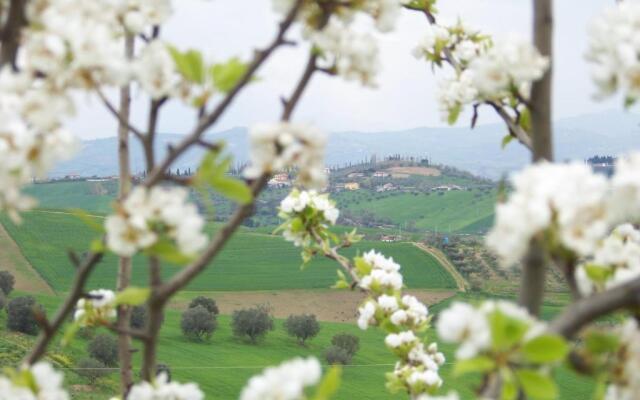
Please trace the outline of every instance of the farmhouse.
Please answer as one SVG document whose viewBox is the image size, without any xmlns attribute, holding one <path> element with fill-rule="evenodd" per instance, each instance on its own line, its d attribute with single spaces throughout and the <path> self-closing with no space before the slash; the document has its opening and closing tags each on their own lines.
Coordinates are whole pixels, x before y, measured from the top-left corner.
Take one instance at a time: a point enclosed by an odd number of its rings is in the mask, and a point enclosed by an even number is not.
<svg viewBox="0 0 640 400">
<path fill-rule="evenodd" d="M 432 190 L 437 191 L 441 191 L 464 190 L 464 188 L 460 186 L 453 184 L 445 184 L 447 185 L 443 185 L 432 188 Z"/>
<path fill-rule="evenodd" d="M 381 185 L 376 187 L 376 192 L 381 192 L 397 190 L 397 187 L 395 186 L 391 183 L 387 183 L 383 185 Z"/>
<path fill-rule="evenodd" d="M 360 184 L 357 182 L 347 182 L 349 183 L 345 183 L 344 188 L 347 190 L 355 191 L 360 189 Z"/>
<path fill-rule="evenodd" d="M 287 187 L 291 186 L 291 182 L 289 179 L 288 174 L 284 173 L 280 173 L 275 175 L 274 174 L 273 178 L 268 181 L 268 186 L 274 188 L 278 188 Z"/>
<path fill-rule="evenodd" d="M 347 175 L 348 178 L 361 178 L 365 176 L 365 174 L 361 172 L 352 172 Z"/>
<path fill-rule="evenodd" d="M 378 178 L 382 178 L 389 177 L 391 174 L 387 172 L 383 171 L 376 171 L 373 175 L 373 177 Z"/>
</svg>

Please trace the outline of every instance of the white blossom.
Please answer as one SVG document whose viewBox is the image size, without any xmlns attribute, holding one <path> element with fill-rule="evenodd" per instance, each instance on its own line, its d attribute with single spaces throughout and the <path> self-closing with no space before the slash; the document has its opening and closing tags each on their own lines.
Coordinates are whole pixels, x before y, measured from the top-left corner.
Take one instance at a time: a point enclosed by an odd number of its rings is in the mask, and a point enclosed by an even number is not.
<svg viewBox="0 0 640 400">
<path fill-rule="evenodd" d="M 379 69 L 378 48 L 374 36 L 368 33 L 359 33 L 352 30 L 342 21 L 336 18 L 332 18 L 324 29 L 312 35 L 312 43 L 321 50 L 326 63 L 327 68 L 335 68 L 338 75 L 349 81 L 355 80 L 367 86 L 375 86 L 374 79 Z"/>
<path fill-rule="evenodd" d="M 179 251 L 186 255 L 194 255 L 206 245 L 207 237 L 203 232 L 204 220 L 199 214 L 196 206 L 188 201 L 188 192 L 185 188 L 171 187 L 155 187 L 148 189 L 142 186 L 136 186 L 122 204 L 116 214 L 108 216 L 105 223 L 107 234 L 107 244 L 111 250 L 122 256 L 132 256 L 136 251 L 148 248 L 158 242 L 162 236 L 175 242 Z"/>
<path fill-rule="evenodd" d="M 320 364 L 316 358 L 310 357 L 305 359 L 301 358 L 297 358 L 284 362 L 276 367 L 270 367 L 266 369 L 259 375 L 252 377 L 242 391 L 240 396 L 240 400 L 296 400 L 304 398 L 304 389 L 318 383 L 321 377 L 321 368 Z"/>
<path fill-rule="evenodd" d="M 97 322 L 102 322 L 107 321 L 116 317 L 115 301 L 116 297 L 113 291 L 105 289 L 98 289 L 89 291 L 87 298 L 78 299 L 74 314 L 74 320 L 78 321 L 83 326 L 90 326 Z"/>
<path fill-rule="evenodd" d="M 23 368 L 19 373 L 29 375 L 30 381 L 25 380 L 13 381 L 7 376 L 0 375 L 0 400 L 67 400 L 71 398 L 63 387 L 63 374 L 54 370 L 50 364 L 46 362 L 39 362 L 27 369 Z"/>
<path fill-rule="evenodd" d="M 257 178 L 263 174 L 267 174 L 293 167 L 298 169 L 298 182 L 306 187 L 318 188 L 323 186 L 326 181 L 324 169 L 324 151 L 326 143 L 326 136 L 320 131 L 310 126 L 285 122 L 280 122 L 273 124 L 262 124 L 252 127 L 249 132 L 250 140 L 250 163 L 244 172 L 245 176 L 252 179 Z"/>
<path fill-rule="evenodd" d="M 285 240 L 293 242 L 297 246 L 303 246 L 315 238 L 310 236 L 308 229 L 310 224 L 314 224 L 314 229 L 323 229 L 335 224 L 339 215 L 339 210 L 335 207 L 335 203 L 330 200 L 327 194 L 318 194 L 315 190 L 303 191 L 299 191 L 294 189 L 286 198 L 281 201 L 280 208 L 280 216 L 286 220 L 283 230 L 283 236 Z M 301 220 L 305 222 L 305 229 L 301 229 L 298 225 L 293 223 L 292 220 Z M 312 214 L 309 221 L 309 214 Z M 305 211 L 314 211 L 309 213 Z"/>
<path fill-rule="evenodd" d="M 456 353 L 458 358 L 463 359 L 474 357 L 479 352 L 486 349 L 490 344 L 491 335 L 489 325 L 484 315 L 479 312 L 478 310 L 466 303 L 454 302 L 450 307 L 441 312 L 438 316 L 436 327 L 439 337 L 445 342 L 461 344 Z"/>
<path fill-rule="evenodd" d="M 586 55 L 587 60 L 591 63 L 591 76 L 598 89 L 597 97 L 606 97 L 620 89 L 628 100 L 634 101 L 640 93 L 640 43 L 637 38 L 637 27 L 640 23 L 640 2 L 632 0 L 617 3 L 603 10 L 591 23 L 588 30 L 589 46 Z"/>
<path fill-rule="evenodd" d="M 593 173 L 588 166 L 577 162 L 566 164 L 552 164 L 545 162 L 540 162 L 525 169 L 512 177 L 513 191 L 506 202 L 497 205 L 495 224 L 487 238 L 487 245 L 497 254 L 504 265 L 510 265 L 520 261 L 525 254 L 533 237 L 537 234 L 553 226 L 557 228 L 561 245 L 580 254 L 590 254 L 598 242 L 608 233 L 610 217 L 605 202 L 609 189 L 609 185 L 605 177 Z"/>
<path fill-rule="evenodd" d="M 629 318 L 626 322 L 616 328 L 617 333 L 621 344 L 621 348 L 616 354 L 618 358 L 616 367 L 611 369 L 611 382 L 606 391 L 605 400 L 634 400 L 640 391 L 640 332 L 637 321 Z"/>
<path fill-rule="evenodd" d="M 375 323 L 375 319 L 374 318 L 376 310 L 376 304 L 373 300 L 369 300 L 362 305 L 358 310 L 358 318 L 357 323 L 360 329 L 365 330 L 371 325 Z"/>
<path fill-rule="evenodd" d="M 204 394 L 195 383 L 189 383 L 183 384 L 173 381 L 169 382 L 166 374 L 162 373 L 151 383 L 144 381 L 134 385 L 127 396 L 127 400 L 204 400 Z"/>
</svg>

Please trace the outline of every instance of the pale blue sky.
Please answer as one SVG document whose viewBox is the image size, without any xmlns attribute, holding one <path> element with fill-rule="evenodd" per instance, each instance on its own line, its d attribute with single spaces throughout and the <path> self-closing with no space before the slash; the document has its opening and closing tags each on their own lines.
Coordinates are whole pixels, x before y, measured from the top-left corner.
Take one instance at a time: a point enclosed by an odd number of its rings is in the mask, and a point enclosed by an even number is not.
<svg viewBox="0 0 640 400">
<path fill-rule="evenodd" d="M 378 78 L 379 89 L 362 89 L 358 84 L 318 75 L 313 80 L 295 115 L 296 120 L 314 123 L 329 131 L 378 131 L 442 125 L 434 94 L 437 80 L 426 63 L 414 59 L 410 53 L 421 36 L 426 22 L 421 15 L 405 11 L 394 32 L 380 37 L 382 71 Z M 253 48 L 271 41 L 278 16 L 271 13 L 271 0 L 236 1 L 232 0 L 175 0 L 176 13 L 162 35 L 177 46 L 202 49 L 212 59 L 223 59 L 238 55 L 248 59 Z M 583 57 L 587 44 L 586 30 L 589 22 L 603 7 L 613 4 L 613 0 L 556 0 L 556 12 L 554 113 L 557 118 L 621 107 L 619 98 L 597 103 L 592 99 L 593 89 Z M 279 96 L 288 92 L 302 69 L 306 50 L 302 47 L 279 50 L 260 73 L 261 80 L 243 93 L 214 130 L 221 130 L 236 126 L 247 126 L 257 122 L 274 120 L 280 112 Z M 451 20 L 459 16 L 469 24 L 494 35 L 517 34 L 529 38 L 531 29 L 531 0 L 440 0 L 440 16 Z M 97 102 L 87 103 L 83 101 L 83 105 L 70 127 L 82 138 L 113 136 L 115 125 Z M 182 133 L 189 130 L 194 120 L 191 110 L 174 105 L 166 108 L 160 124 L 162 132 Z M 138 101 L 135 106 L 135 118 L 143 122 L 146 102 Z M 482 113 L 481 122 L 491 122 L 495 120 L 489 109 Z"/>
</svg>

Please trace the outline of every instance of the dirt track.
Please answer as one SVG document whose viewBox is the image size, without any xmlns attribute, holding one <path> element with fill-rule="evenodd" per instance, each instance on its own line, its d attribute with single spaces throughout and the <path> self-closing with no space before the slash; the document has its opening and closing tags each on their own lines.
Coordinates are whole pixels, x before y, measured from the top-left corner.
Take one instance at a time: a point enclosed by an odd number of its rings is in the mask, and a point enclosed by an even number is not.
<svg viewBox="0 0 640 400">
<path fill-rule="evenodd" d="M 444 268 L 448 271 L 455 281 L 457 286 L 460 291 L 465 292 L 470 285 L 462 275 L 458 271 L 455 267 L 440 250 L 433 248 L 418 242 L 413 242 L 413 245 L 417 247 L 423 251 L 428 253 L 437 259 Z"/>
<path fill-rule="evenodd" d="M 30 292 L 34 292 L 46 294 L 53 294 L 54 292 L 44 279 L 40 276 L 23 255 L 19 247 L 7 232 L 2 224 L 0 224 L 0 270 L 6 270 L 12 273 L 16 280 L 15 289 Z"/>
<path fill-rule="evenodd" d="M 288 290 L 284 291 L 242 292 L 207 292 L 201 294 L 215 298 L 222 314 L 230 314 L 235 310 L 260 304 L 268 304 L 272 309 L 274 316 L 280 318 L 285 318 L 291 314 L 311 313 L 316 315 L 319 321 L 342 322 L 354 321 L 357 308 L 365 296 L 362 292 L 344 290 Z M 456 291 L 446 290 L 408 290 L 407 292 L 414 295 L 429 306 L 454 295 Z M 181 299 L 171 304 L 172 308 L 185 309 L 188 303 L 183 294 Z M 201 293 L 189 293 L 189 297 L 194 297 Z"/>
</svg>

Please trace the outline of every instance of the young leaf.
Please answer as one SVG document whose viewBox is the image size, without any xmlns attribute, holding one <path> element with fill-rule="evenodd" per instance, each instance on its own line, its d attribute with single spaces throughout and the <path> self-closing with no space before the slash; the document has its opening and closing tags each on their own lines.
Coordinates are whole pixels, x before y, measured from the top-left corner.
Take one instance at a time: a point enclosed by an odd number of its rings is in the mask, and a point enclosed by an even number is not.
<svg viewBox="0 0 640 400">
<path fill-rule="evenodd" d="M 558 396 L 558 389 L 554 381 L 549 377 L 537 371 L 528 369 L 515 370 L 516 376 L 523 390 L 527 397 L 533 400 L 555 400 Z"/>
<path fill-rule="evenodd" d="M 175 245 L 171 242 L 167 240 L 160 240 L 145 252 L 149 255 L 154 255 L 167 262 L 172 263 L 178 265 L 183 265 L 188 263 L 192 261 L 194 257 L 181 253 Z"/>
<path fill-rule="evenodd" d="M 180 74 L 187 80 L 200 84 L 204 83 L 205 77 L 204 71 L 206 71 L 202 54 L 196 50 L 189 50 L 183 53 L 173 46 L 168 46 L 169 51 L 173 59 Z"/>
<path fill-rule="evenodd" d="M 253 197 L 252 193 L 248 186 L 242 181 L 225 176 L 225 175 L 213 177 L 210 182 L 212 187 L 226 197 L 242 205 L 250 203 Z"/>
<path fill-rule="evenodd" d="M 148 288 L 129 287 L 124 290 L 117 293 L 115 301 L 116 305 L 122 305 L 122 304 L 135 306 L 144 304 L 149 297 L 150 293 L 150 289 Z"/>
<path fill-rule="evenodd" d="M 561 361 L 565 358 L 569 350 L 569 348 L 565 340 L 560 335 L 547 334 L 541 335 L 525 343 L 522 350 L 524 356 L 527 361 L 535 363 L 548 363 Z"/>
<path fill-rule="evenodd" d="M 450 110 L 448 116 L 448 124 L 451 125 L 455 124 L 462 110 L 462 108 L 460 104 L 458 104 Z"/>
<path fill-rule="evenodd" d="M 341 375 L 342 371 L 339 366 L 333 366 L 325 375 L 320 383 L 317 388 L 313 400 L 328 400 L 332 398 L 335 394 L 340 386 L 341 380 Z"/>
<path fill-rule="evenodd" d="M 504 136 L 501 143 L 501 148 L 504 149 L 505 149 L 508 144 L 512 141 L 514 137 L 510 134 L 508 134 Z"/>
<path fill-rule="evenodd" d="M 522 339 L 527 330 L 527 324 L 517 319 L 509 317 L 498 310 L 496 310 L 489 315 L 489 320 L 492 336 L 492 342 L 494 349 L 501 350 L 506 350 L 511 348 Z"/>
<path fill-rule="evenodd" d="M 478 372 L 484 373 L 492 370 L 497 366 L 494 360 L 486 356 L 479 356 L 470 359 L 462 360 L 457 361 L 455 365 L 454 372 L 454 376 L 459 376 L 467 373 Z"/>
<path fill-rule="evenodd" d="M 588 333 L 585 339 L 585 343 L 586 347 L 591 353 L 596 354 L 602 354 L 617 351 L 619 346 L 619 339 L 615 335 L 603 332 L 593 331 Z"/>
<path fill-rule="evenodd" d="M 244 75 L 249 67 L 238 58 L 234 57 L 224 63 L 216 64 L 211 67 L 211 73 L 215 86 L 220 92 L 227 93 L 233 89 Z"/>
</svg>

